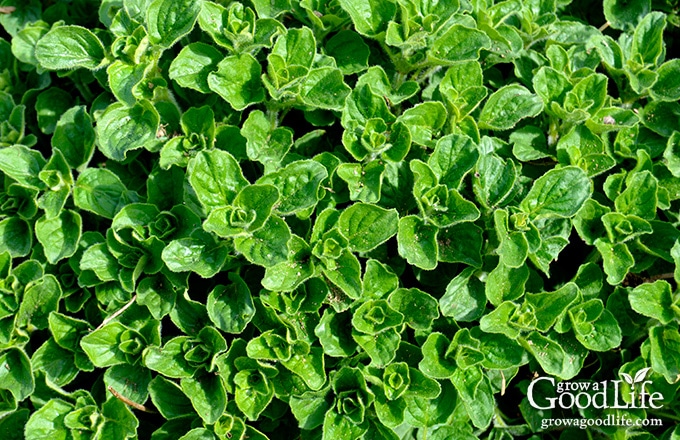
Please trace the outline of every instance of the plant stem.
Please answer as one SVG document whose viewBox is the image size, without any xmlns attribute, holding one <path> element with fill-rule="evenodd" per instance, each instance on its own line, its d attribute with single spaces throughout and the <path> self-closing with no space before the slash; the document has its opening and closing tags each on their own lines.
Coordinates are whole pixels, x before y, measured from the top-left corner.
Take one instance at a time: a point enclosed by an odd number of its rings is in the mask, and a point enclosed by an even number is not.
<svg viewBox="0 0 680 440">
<path fill-rule="evenodd" d="M 131 299 L 131 300 L 118 310 L 110 316 L 105 319 L 95 330 L 97 330 L 101 328 L 119 316 L 123 313 L 134 303 L 137 297 L 136 293 Z"/>
<path fill-rule="evenodd" d="M 156 414 L 157 412 L 143 405 L 137 403 L 123 396 L 118 392 L 110 385 L 107 390 L 112 393 L 115 397 L 127 405 L 144 412 Z"/>
<path fill-rule="evenodd" d="M 658 418 L 665 418 L 671 420 L 680 422 L 680 416 L 671 413 L 660 411 L 648 410 L 648 413 Z"/>
<path fill-rule="evenodd" d="M 673 279 L 674 277 L 674 273 L 670 272 L 672 273 L 665 273 L 654 275 L 644 279 L 644 283 L 648 283 L 663 279 Z"/>
</svg>

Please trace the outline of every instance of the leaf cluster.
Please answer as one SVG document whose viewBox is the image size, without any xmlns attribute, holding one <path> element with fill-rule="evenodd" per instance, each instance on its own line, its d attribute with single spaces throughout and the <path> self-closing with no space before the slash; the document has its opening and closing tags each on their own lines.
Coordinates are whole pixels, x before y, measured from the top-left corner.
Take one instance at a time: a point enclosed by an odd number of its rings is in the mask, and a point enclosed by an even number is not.
<svg viewBox="0 0 680 440">
<path fill-rule="evenodd" d="M 0 15 L 0 437 L 5 438 L 84 440 L 367 439 L 571 439 L 583 431 L 544 429 L 542 419 L 568 417 L 660 418 L 663 427 L 591 427 L 588 438 L 676 439 L 680 380 L 680 72 L 677 3 L 672 0 L 604 0 L 604 4 L 564 0 L 301 0 L 100 0 L 3 0 Z M 558 381 L 623 380 L 623 401 L 630 403 L 630 387 L 648 377 L 648 391 L 663 394 L 663 411 L 636 409 L 540 410 L 529 405 L 526 388 L 534 375 L 550 375 Z"/>
</svg>

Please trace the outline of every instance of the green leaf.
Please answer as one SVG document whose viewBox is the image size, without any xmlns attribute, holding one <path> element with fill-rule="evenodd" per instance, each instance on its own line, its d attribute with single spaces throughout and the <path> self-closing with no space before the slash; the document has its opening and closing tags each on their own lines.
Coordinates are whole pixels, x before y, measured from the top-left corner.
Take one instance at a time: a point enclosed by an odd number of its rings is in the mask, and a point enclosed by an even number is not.
<svg viewBox="0 0 680 440">
<path fill-rule="evenodd" d="M 326 398 L 328 393 L 328 389 L 317 392 L 310 391 L 296 395 L 292 395 L 290 402 L 291 411 L 299 423 L 300 428 L 311 430 L 323 424 L 324 416 L 330 406 Z"/>
<path fill-rule="evenodd" d="M 645 316 L 659 320 L 664 325 L 671 323 L 679 315 L 680 311 L 673 301 L 671 287 L 667 281 L 663 280 L 658 280 L 652 283 L 644 283 L 629 291 L 628 299 L 633 310 Z"/>
<path fill-rule="evenodd" d="M 223 55 L 214 47 L 200 42 L 196 42 L 183 47 L 179 54 L 173 59 L 168 72 L 170 79 L 176 81 L 180 86 L 198 91 L 206 94 L 211 92 L 208 80 L 209 74 L 217 70 L 219 62 L 223 59 Z"/>
<path fill-rule="evenodd" d="M 130 338 L 125 340 L 133 341 L 132 344 L 128 343 L 131 349 L 136 349 L 140 355 L 143 348 L 141 339 L 139 334 L 131 330 L 118 322 L 112 322 L 90 333 L 82 338 L 80 344 L 82 348 L 95 366 L 102 368 L 127 362 L 126 352 L 122 350 L 120 346 L 123 341 L 123 337 Z"/>
<path fill-rule="evenodd" d="M 431 101 L 433 102 L 424 102 L 406 110 L 397 120 L 404 124 L 408 129 L 411 135 L 413 142 L 420 145 L 428 146 L 432 139 L 436 137 L 439 131 L 444 125 L 447 119 L 447 113 L 444 105 L 439 102 Z"/>
<path fill-rule="evenodd" d="M 255 310 L 249 289 L 246 283 L 236 274 L 229 274 L 229 278 L 232 283 L 228 285 L 218 285 L 209 293 L 206 307 L 211 321 L 221 330 L 225 332 L 237 334 L 242 332 L 255 314 Z"/>
<path fill-rule="evenodd" d="M 195 272 L 204 278 L 210 278 L 220 271 L 227 258 L 228 253 L 228 249 L 222 244 L 215 242 L 212 236 L 202 231 L 199 231 L 191 237 L 174 240 L 165 247 L 162 252 L 162 259 L 170 270 L 174 272 L 182 272 L 191 271 Z"/>
<path fill-rule="evenodd" d="M 148 385 L 149 393 L 151 400 L 162 416 L 169 420 L 183 416 L 192 414 L 194 411 L 190 401 L 184 393 L 179 385 L 165 378 L 161 375 L 157 375 Z"/>
<path fill-rule="evenodd" d="M 62 289 L 57 279 L 53 275 L 49 274 L 27 286 L 17 315 L 17 325 L 24 326 L 30 323 L 39 329 L 46 329 L 48 326 L 48 316 L 53 311 L 57 311 L 58 305 L 62 295 Z"/>
<path fill-rule="evenodd" d="M 72 439 L 70 431 L 64 424 L 64 419 L 74 408 L 72 404 L 58 398 L 54 398 L 49 400 L 42 408 L 33 413 L 26 424 L 24 431 L 27 440 L 68 440 Z"/>
<path fill-rule="evenodd" d="M 45 160 L 39 152 L 28 148 L 22 145 L 14 145 L 9 147 L 0 149 L 0 170 L 7 175 L 21 184 L 31 188 L 40 189 L 44 189 L 44 184 L 38 177 L 40 172 L 46 164 Z"/>
<path fill-rule="evenodd" d="M 118 161 L 122 161 L 126 159 L 128 152 L 142 147 L 155 140 L 160 122 L 160 117 L 157 111 L 151 103 L 147 100 L 138 102 L 131 109 L 120 103 L 109 106 L 97 123 L 97 143 L 101 152 L 109 158 Z"/>
<path fill-rule="evenodd" d="M 289 360 L 281 362 L 285 367 L 300 377 L 310 389 L 317 391 L 321 389 L 326 382 L 326 375 L 324 361 L 324 352 L 322 348 L 318 347 L 310 347 L 304 342 L 298 341 L 293 346 L 292 356 Z"/>
<path fill-rule="evenodd" d="M 277 0 L 273 1 L 257 0 L 253 0 L 253 6 L 254 6 L 258 16 L 263 17 L 270 18 L 274 18 L 287 11 L 290 7 L 289 0 Z"/>
<path fill-rule="evenodd" d="M 431 55 L 436 59 L 451 63 L 455 63 L 470 60 L 475 60 L 479 58 L 479 54 L 482 49 L 488 49 L 491 44 L 491 40 L 484 32 L 458 24 L 454 24 L 442 35 L 434 41 L 430 50 Z"/>
<path fill-rule="evenodd" d="M 55 264 L 64 258 L 70 257 L 76 252 L 82 229 L 82 221 L 79 214 L 70 210 L 65 210 L 60 213 L 58 217 L 49 219 L 44 216 L 37 220 L 35 227 L 36 237 L 43 247 L 47 260 L 51 264 Z"/>
<path fill-rule="evenodd" d="M 518 268 L 512 268 L 507 266 L 501 262 L 488 275 L 485 286 L 485 290 L 486 296 L 490 303 L 498 307 L 503 300 L 513 300 L 519 298 L 524 292 L 525 285 L 529 277 L 529 270 L 526 263 Z"/>
<path fill-rule="evenodd" d="M 483 237 L 481 228 L 470 222 L 458 224 L 439 230 L 437 234 L 438 250 L 438 260 L 443 262 L 452 263 L 460 262 L 471 266 L 478 267 L 482 267 L 481 251 L 482 249 Z"/>
<path fill-rule="evenodd" d="M 534 328 L 542 332 L 547 332 L 555 323 L 559 319 L 563 316 L 568 307 L 574 303 L 578 297 L 580 292 L 576 284 L 570 282 L 561 287 L 553 292 L 546 292 L 534 294 L 528 293 L 526 294 L 524 303 L 520 307 L 520 312 L 516 314 L 520 324 L 530 324 L 527 328 Z M 573 310 L 581 305 L 578 305 L 569 310 Z M 522 315 L 529 316 L 523 319 Z"/>
<path fill-rule="evenodd" d="M 50 313 L 48 319 L 50 331 L 56 343 L 60 346 L 70 351 L 77 351 L 80 349 L 79 342 L 81 335 L 86 333 L 90 328 L 87 322 L 64 315 L 57 312 Z"/>
<path fill-rule="evenodd" d="M 265 184 L 271 184 L 279 189 L 280 197 L 280 201 L 276 211 L 284 215 L 292 214 L 305 209 L 315 206 L 320 198 L 320 185 L 328 176 L 328 172 L 324 166 L 313 160 L 299 160 L 289 164 L 284 168 L 274 173 L 268 174 L 259 179 L 256 183 Z"/>
<path fill-rule="evenodd" d="M 326 67 L 311 70 L 304 80 L 301 86 L 300 95 L 303 102 L 307 105 L 321 109 L 341 111 L 343 108 L 345 100 L 351 92 L 351 88 L 343 82 L 343 75 L 340 69 Z"/>
<path fill-rule="evenodd" d="M 0 432 L 7 434 L 7 440 L 22 440 L 26 438 L 23 431 L 26 424 L 29 418 L 30 412 L 28 409 L 20 409 L 4 416 L 0 421 Z"/>
<path fill-rule="evenodd" d="M 445 228 L 463 222 L 468 222 L 477 220 L 480 216 L 480 212 L 475 204 L 463 198 L 457 190 L 453 189 L 447 191 L 445 186 L 440 184 L 435 186 L 420 196 L 420 200 L 423 208 L 422 212 L 427 221 L 432 223 L 440 228 Z"/>
<path fill-rule="evenodd" d="M 501 244 L 497 251 L 501 259 L 502 263 L 508 267 L 514 268 L 518 268 L 523 265 L 528 255 L 529 244 L 525 235 L 516 231 L 514 231 L 501 238 Z"/>
<path fill-rule="evenodd" d="M 269 290 L 276 291 L 283 291 L 287 292 L 292 291 L 303 282 L 313 276 L 315 271 L 314 265 L 310 260 L 311 250 L 306 242 L 300 238 L 293 235 L 289 242 L 289 252 L 288 261 L 282 262 L 268 268 L 262 281 L 262 286 Z"/>
<path fill-rule="evenodd" d="M 478 107 L 482 100 L 487 96 L 488 90 L 483 84 L 482 70 L 479 63 L 471 60 L 466 62 L 456 63 L 447 69 L 445 76 L 439 86 L 439 90 L 447 102 L 455 108 L 459 114 L 456 119 L 462 119 Z"/>
<path fill-rule="evenodd" d="M 39 39 L 43 37 L 49 30 L 49 25 L 43 21 L 36 21 L 35 23 L 27 25 L 17 33 L 11 41 L 11 46 L 12 54 L 20 61 L 37 67 L 39 63 L 35 55 L 35 47 Z"/>
<path fill-rule="evenodd" d="M 543 102 L 540 98 L 521 85 L 513 84 L 499 89 L 490 96 L 483 108 L 479 117 L 479 122 L 480 128 L 495 130 L 507 130 L 514 127 L 519 121 L 525 118 L 537 116 L 543 109 Z"/>
<path fill-rule="evenodd" d="M 477 147 L 470 137 L 463 135 L 453 134 L 442 137 L 438 140 L 434 151 L 428 159 L 428 164 L 437 176 L 439 183 L 446 185 L 450 189 L 459 189 L 462 181 L 465 176 L 475 165 L 479 157 L 479 152 Z"/>
<path fill-rule="evenodd" d="M 417 82 L 413 81 L 406 81 L 402 83 L 397 87 L 393 86 L 387 76 L 386 72 L 380 65 L 372 66 L 357 80 L 356 89 L 368 84 L 373 92 L 387 97 L 392 104 L 398 104 L 410 98 L 418 92 L 419 88 Z"/>
<path fill-rule="evenodd" d="M 12 394 L 16 402 L 21 402 L 33 393 L 35 389 L 35 381 L 30 362 L 24 351 L 18 348 L 9 348 L 0 354 L 0 363 L 3 367 L 0 371 L 0 389 L 7 390 Z"/>
<path fill-rule="evenodd" d="M 249 341 L 246 347 L 246 351 L 249 358 L 258 360 L 277 361 L 286 361 L 291 359 L 292 355 L 292 346 L 286 339 L 272 331 L 266 331 L 259 336 Z"/>
<path fill-rule="evenodd" d="M 136 102 L 135 90 L 140 83 L 144 78 L 145 71 L 148 66 L 144 64 L 131 65 L 121 61 L 117 60 L 107 68 L 107 72 L 109 79 L 109 84 L 113 93 L 119 101 L 123 102 L 128 106 L 134 106 Z"/>
<path fill-rule="evenodd" d="M 413 426 L 421 428 L 428 428 L 445 423 L 454 413 L 457 403 L 459 402 L 457 393 L 450 381 L 445 381 L 442 385 L 442 390 L 438 397 L 430 399 L 425 399 L 417 395 L 409 395 L 405 396 L 407 407 L 404 416 L 405 422 Z"/>
<path fill-rule="evenodd" d="M 115 365 L 107 369 L 104 375 L 104 383 L 107 389 L 113 388 L 116 392 L 130 400 L 139 404 L 143 404 L 148 399 L 149 393 L 148 388 L 151 381 L 151 372 L 147 369 L 134 365 L 124 364 Z"/>
<path fill-rule="evenodd" d="M 42 37 L 36 45 L 35 55 L 42 68 L 50 70 L 58 70 L 83 68 L 94 70 L 98 68 L 104 60 L 106 55 L 105 48 L 97 36 L 89 30 L 79 26 L 61 26 L 54 28 Z"/>
<path fill-rule="evenodd" d="M 272 267 L 285 261 L 289 253 L 288 244 L 291 237 L 290 229 L 284 220 L 276 216 L 272 216 L 267 219 L 264 225 L 253 233 L 248 237 L 237 237 L 233 240 L 236 251 L 240 252 L 247 260 L 255 264 L 265 267 Z"/>
<path fill-rule="evenodd" d="M 680 177 L 680 132 L 674 132 L 672 136 L 668 140 L 664 151 L 663 156 L 666 161 L 666 166 L 671 173 L 675 177 Z"/>
<path fill-rule="evenodd" d="M 680 334 L 674 326 L 669 327 L 659 326 L 652 326 L 649 330 L 649 338 L 651 349 L 649 354 L 652 369 L 656 372 L 663 375 L 669 384 L 676 383 L 677 379 L 680 374 Z"/>
<path fill-rule="evenodd" d="M 248 181 L 244 177 L 240 166 L 236 159 L 229 153 L 225 151 L 215 149 L 203 151 L 190 160 L 187 172 L 189 182 L 194 190 L 198 199 L 208 214 L 215 208 L 224 207 L 230 205 L 241 190 L 248 185 Z"/>
<path fill-rule="evenodd" d="M 274 396 L 274 391 L 273 386 L 269 379 L 260 370 L 242 370 L 237 373 L 234 378 L 234 383 L 236 387 L 235 396 L 235 400 L 238 407 L 246 416 L 251 421 L 256 420 L 269 404 Z"/>
<path fill-rule="evenodd" d="M 147 307 L 152 315 L 156 319 L 161 319 L 171 311 L 175 304 L 177 292 L 171 281 L 164 274 L 155 274 L 155 275 L 144 277 L 139 283 L 137 287 L 137 303 Z"/>
<path fill-rule="evenodd" d="M 475 270 L 472 268 L 466 268 L 448 283 L 445 294 L 439 300 L 439 305 L 442 315 L 453 317 L 456 321 L 467 322 L 473 321 L 479 319 L 483 313 L 487 302 L 483 284 L 474 274 Z"/>
<path fill-rule="evenodd" d="M 360 332 L 372 335 L 376 335 L 386 329 L 395 327 L 401 324 L 404 319 L 404 315 L 391 307 L 387 301 L 382 299 L 378 300 L 371 300 L 363 303 L 353 314 L 352 323 L 353 327 Z"/>
<path fill-rule="evenodd" d="M 378 261 L 370 258 L 366 263 L 363 281 L 363 294 L 365 298 L 373 298 L 378 299 L 385 296 L 399 287 L 399 279 L 392 269 Z"/>
<path fill-rule="evenodd" d="M 363 350 L 368 354 L 371 359 L 371 365 L 379 368 L 383 368 L 391 363 L 395 359 L 400 340 L 400 335 L 394 328 L 390 328 L 375 335 L 364 334 L 356 331 L 352 331 L 352 337 Z"/>
<path fill-rule="evenodd" d="M 86 110 L 85 106 L 77 106 L 69 109 L 61 115 L 56 125 L 54 133 L 51 139 L 52 147 L 60 151 L 71 168 L 78 169 L 88 163 L 94 153 L 95 131 L 92 124 L 92 120 Z"/>
<path fill-rule="evenodd" d="M 603 4 L 605 17 L 610 25 L 615 29 L 629 31 L 634 29 L 637 25 L 640 19 L 649 13 L 651 9 L 651 1 L 645 0 L 630 2 L 622 0 L 605 0 Z"/>
<path fill-rule="evenodd" d="M 623 215 L 615 212 L 613 213 L 608 213 L 601 217 L 610 242 L 616 243 L 619 242 L 626 242 L 639 236 L 645 234 L 651 234 L 653 229 L 650 223 L 634 215 Z"/>
<path fill-rule="evenodd" d="M 8 217 L 0 222 L 0 252 L 9 252 L 10 256 L 15 257 L 23 257 L 29 254 L 32 247 L 33 235 L 29 225 L 26 221 L 16 217 Z"/>
<path fill-rule="evenodd" d="M 411 264 L 426 270 L 432 270 L 437 266 L 438 244 L 436 239 L 438 228 L 435 226 L 426 224 L 422 219 L 416 216 L 401 217 L 399 221 L 397 238 L 399 254 L 406 259 Z"/>
<path fill-rule="evenodd" d="M 93 271 L 100 281 L 112 281 L 118 279 L 118 274 L 120 269 L 116 259 L 109 251 L 105 243 L 98 243 L 89 247 L 83 252 L 79 267 L 83 271 Z"/>
<path fill-rule="evenodd" d="M 272 53 L 280 56 L 284 61 L 287 66 L 291 66 L 295 65 L 304 67 L 308 69 L 312 66 L 316 50 L 316 41 L 312 30 L 307 27 L 303 27 L 298 29 L 294 28 L 288 30 L 285 34 L 280 36 L 272 49 Z"/>
<path fill-rule="evenodd" d="M 369 48 L 358 33 L 351 30 L 342 30 L 330 38 L 325 45 L 326 54 L 333 57 L 336 61 L 338 68 L 346 75 L 357 73 L 367 69 L 370 52 Z"/>
<path fill-rule="evenodd" d="M 350 200 L 358 200 L 367 203 L 376 203 L 380 200 L 385 167 L 381 161 L 372 161 L 364 164 L 354 163 L 343 163 L 338 166 L 336 170 L 336 175 L 347 183 L 350 195 Z"/>
<path fill-rule="evenodd" d="M 644 126 L 658 134 L 665 137 L 671 137 L 675 129 L 672 127 L 677 127 L 680 116 L 680 104 L 676 102 L 652 101 L 645 106 L 641 113 L 640 119 Z"/>
<path fill-rule="evenodd" d="M 577 375 L 582 366 L 588 351 L 580 344 L 566 335 L 562 335 L 551 333 L 546 336 L 534 331 L 521 340 L 528 352 L 532 354 L 546 373 L 560 378 L 567 381 Z"/>
<path fill-rule="evenodd" d="M 510 160 L 506 161 L 495 154 L 488 154 L 480 157 L 477 163 L 475 177 L 473 180 L 473 189 L 477 198 L 482 205 L 486 207 L 497 207 L 506 205 L 513 194 L 518 176 L 518 170 L 514 161 Z"/>
<path fill-rule="evenodd" d="M 514 326 L 509 325 L 511 318 L 516 314 L 519 309 L 519 305 L 509 301 L 505 301 L 498 305 L 496 309 L 485 315 L 480 320 L 480 329 L 487 333 L 502 334 L 512 339 L 516 339 L 520 334 L 519 329 Z"/>
<path fill-rule="evenodd" d="M 592 193 L 592 185 L 587 175 L 582 169 L 575 167 L 566 167 L 558 169 L 550 170 L 534 182 L 533 186 L 520 205 L 521 209 L 533 218 L 548 217 L 554 216 L 568 218 L 575 215 Z"/>
<path fill-rule="evenodd" d="M 658 79 L 651 88 L 650 93 L 655 99 L 665 101 L 671 102 L 680 100 L 680 59 L 671 59 L 661 65 L 657 70 Z"/>
<path fill-rule="evenodd" d="M 635 61 L 643 65 L 648 64 L 656 65 L 664 50 L 663 32 L 666 26 L 666 15 L 658 11 L 647 13 L 636 27 L 633 36 L 630 58 Z"/>
<path fill-rule="evenodd" d="M 180 383 L 182 390 L 189 398 L 192 405 L 203 421 L 207 424 L 214 424 L 222 415 L 226 409 L 227 401 L 227 395 L 222 380 L 219 376 L 211 374 L 206 374 L 200 377 L 183 378 Z"/>
<path fill-rule="evenodd" d="M 367 252 L 374 249 L 397 233 L 398 227 L 398 214 L 396 210 L 386 210 L 378 206 L 362 203 L 356 203 L 348 208 L 343 210 L 338 220 L 338 226 L 341 233 L 349 242 L 350 247 L 353 251 L 360 252 Z"/>
<path fill-rule="evenodd" d="M 655 176 L 649 171 L 644 171 L 633 174 L 626 188 L 615 200 L 616 211 L 625 214 L 634 215 L 649 220 L 653 220 L 656 216 L 658 200 L 657 190 L 658 186 L 658 182 Z"/>
<path fill-rule="evenodd" d="M 573 220 L 574 226 L 579 235 L 587 244 L 592 245 L 596 239 L 602 237 L 605 233 L 605 229 L 602 220 L 603 216 L 610 212 L 609 209 L 592 199 L 587 199 L 581 210 L 576 215 Z"/>
<path fill-rule="evenodd" d="M 573 90 L 567 93 L 565 101 L 565 108 L 570 111 L 577 109 L 581 109 L 586 111 L 591 114 L 596 114 L 604 104 L 607 96 L 607 76 L 600 74 L 592 74 L 578 81 L 574 86 Z"/>
<path fill-rule="evenodd" d="M 388 0 L 340 0 L 340 5 L 350 16 L 354 24 L 356 31 L 363 35 L 370 37 L 377 37 L 385 31 L 388 23 L 395 15 L 397 11 L 396 5 L 392 2 Z"/>
<path fill-rule="evenodd" d="M 347 357 L 353 354 L 356 349 L 356 344 L 351 336 L 351 331 L 350 312 L 337 313 L 330 309 L 325 309 L 323 315 L 314 330 L 314 334 L 318 337 L 321 344 L 326 355 L 334 357 Z"/>
<path fill-rule="evenodd" d="M 257 109 L 249 114 L 248 119 L 244 122 L 240 133 L 247 139 L 246 149 L 249 159 L 258 161 L 264 165 L 267 170 L 276 170 L 282 160 L 293 144 L 293 135 L 292 131 L 286 128 L 273 128 L 264 113 Z"/>
<path fill-rule="evenodd" d="M 226 57 L 219 63 L 215 72 L 211 72 L 208 76 L 208 84 L 210 89 L 219 95 L 231 105 L 235 110 L 243 110 L 253 104 L 261 102 L 265 99 L 265 95 L 260 78 L 262 71 L 260 63 L 250 54 L 240 54 Z"/>
<path fill-rule="evenodd" d="M 551 67 L 543 66 L 536 73 L 532 80 L 532 84 L 536 92 L 541 98 L 545 105 L 551 106 L 551 103 L 562 104 L 568 92 L 572 87 L 568 77 L 562 72 Z"/>
<path fill-rule="evenodd" d="M 201 10 L 201 1 L 195 0 L 154 0 L 148 6 L 146 13 L 146 21 L 148 28 L 149 39 L 152 43 L 160 46 L 163 48 L 169 48 L 184 36 L 190 33 L 194 26 Z"/>
<path fill-rule="evenodd" d="M 39 198 L 38 203 L 39 207 L 45 211 L 45 219 L 49 223 L 59 217 L 66 218 L 65 226 L 67 235 L 70 235 L 69 240 L 78 240 L 80 236 L 80 217 L 77 213 L 66 211 L 62 211 L 70 194 L 70 191 L 73 181 L 69 171 L 64 175 L 58 170 L 54 169 L 50 169 L 53 161 L 45 168 L 41 174 L 45 177 L 44 181 L 52 183 L 54 181 L 59 182 L 46 192 Z M 56 151 L 53 159 L 68 170 L 62 155 Z M 55 225 L 61 229 L 62 225 Z M 36 222 L 36 232 L 38 231 Z M 75 252 L 75 243 L 73 243 L 74 247 Z M 51 226 L 55 226 L 53 222 Z M 75 230 L 72 226 L 76 226 Z M 78 234 L 74 236 L 74 232 Z"/>
<path fill-rule="evenodd" d="M 351 440 L 359 438 L 363 435 L 367 428 L 365 428 L 352 422 L 348 417 L 337 413 L 335 409 L 331 408 L 326 413 L 324 417 L 322 440 Z"/>
<path fill-rule="evenodd" d="M 181 440 L 215 440 L 214 434 L 209 430 L 205 428 L 194 428 L 178 439 Z"/>
<path fill-rule="evenodd" d="M 55 87 L 53 87 L 43 92 L 38 95 L 35 106 L 38 119 L 38 124 L 41 131 L 46 134 L 52 134 L 60 115 L 71 107 L 71 96 L 63 90 Z"/>
<path fill-rule="evenodd" d="M 670 251 L 670 253 L 675 264 L 674 277 L 675 281 L 677 282 L 680 278 L 680 242 L 676 240 L 673 246 Z"/>
<path fill-rule="evenodd" d="M 234 200 L 232 206 L 218 208 L 212 211 L 204 223 L 204 229 L 209 232 L 213 232 L 222 237 L 226 238 L 246 235 L 247 233 L 256 231 L 263 227 L 268 220 L 272 210 L 279 199 L 279 193 L 276 187 L 269 185 L 248 185 L 241 190 Z"/>
<path fill-rule="evenodd" d="M 186 351 L 186 344 L 192 344 L 191 338 L 184 336 L 180 336 L 169 340 L 163 347 L 152 346 L 148 347 L 144 350 L 142 359 L 145 366 L 150 369 L 170 378 L 191 378 L 198 368 L 190 364 L 184 355 Z"/>
<path fill-rule="evenodd" d="M 630 127 L 634 127 L 640 120 L 636 113 L 630 110 L 616 107 L 604 107 L 596 112 L 591 118 L 586 121 L 586 126 L 594 133 L 598 134 Z"/>
<path fill-rule="evenodd" d="M 612 244 L 598 238 L 594 243 L 596 247 L 602 256 L 603 260 L 604 271 L 607 275 L 607 282 L 612 285 L 618 285 L 624 280 L 629 270 L 634 266 L 635 261 L 626 244 L 620 243 Z"/>
<path fill-rule="evenodd" d="M 426 340 L 422 345 L 423 360 L 418 365 L 420 371 L 429 377 L 435 379 L 443 379 L 450 378 L 458 368 L 455 359 L 455 352 L 450 352 L 451 341 L 441 333 L 435 332 L 429 334 Z"/>
<path fill-rule="evenodd" d="M 592 299 L 570 308 L 568 313 L 573 326 L 576 337 L 587 349 L 602 352 L 611 350 L 617 347 L 621 344 L 622 338 L 621 330 L 615 317 L 609 310 L 605 309 L 600 299 Z"/>
<path fill-rule="evenodd" d="M 361 295 L 361 267 L 357 257 L 348 250 L 343 250 L 338 257 L 334 259 L 330 258 L 325 258 L 323 262 L 324 266 L 322 269 L 324 275 L 331 283 L 340 288 L 344 294 L 353 299 L 358 299 Z"/>
<path fill-rule="evenodd" d="M 489 380 L 480 367 L 473 367 L 465 370 L 457 369 L 451 379 L 457 391 L 474 426 L 483 429 L 487 428 L 491 422 L 494 415 L 495 402 Z"/>
<path fill-rule="evenodd" d="M 527 353 L 517 341 L 501 334 L 492 334 L 483 332 L 480 328 L 474 328 L 471 332 L 472 336 L 480 341 L 479 349 L 484 355 L 484 360 L 481 364 L 484 368 L 495 369 L 503 369 L 515 367 L 523 365 L 529 362 Z"/>
<path fill-rule="evenodd" d="M 404 315 L 404 320 L 407 325 L 415 330 L 426 330 L 430 328 L 434 320 L 439 317 L 439 313 L 437 301 L 433 297 L 427 293 L 415 288 L 407 289 L 401 288 L 393 292 L 388 299 L 389 305 L 394 309 Z"/>
</svg>

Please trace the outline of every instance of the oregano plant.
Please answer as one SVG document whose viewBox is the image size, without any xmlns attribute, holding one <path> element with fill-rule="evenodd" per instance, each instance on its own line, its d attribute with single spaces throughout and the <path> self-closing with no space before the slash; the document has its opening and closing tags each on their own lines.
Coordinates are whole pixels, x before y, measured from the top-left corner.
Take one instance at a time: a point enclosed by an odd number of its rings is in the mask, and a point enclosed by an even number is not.
<svg viewBox="0 0 680 440">
<path fill-rule="evenodd" d="M 270 440 L 673 439 L 679 437 L 680 335 L 680 60 L 677 0 L 446 0 L 245 0 L 2 0 L 0 10 L 0 439 L 53 440 Z"/>
</svg>

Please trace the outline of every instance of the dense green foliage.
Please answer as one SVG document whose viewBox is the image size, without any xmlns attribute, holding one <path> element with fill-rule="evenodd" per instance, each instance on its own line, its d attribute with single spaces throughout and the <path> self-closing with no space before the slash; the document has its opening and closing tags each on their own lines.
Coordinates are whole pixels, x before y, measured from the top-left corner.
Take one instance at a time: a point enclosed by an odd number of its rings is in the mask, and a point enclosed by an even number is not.
<svg viewBox="0 0 680 440">
<path fill-rule="evenodd" d="M 0 438 L 33 440 L 418 439 L 605 438 L 678 439 L 680 373 L 680 230 L 680 72 L 677 0 L 604 0 L 604 4 L 564 0 L 252 0 L 243 3 L 224 0 L 3 0 L 0 12 L 0 318 Z M 536 409 L 528 400 L 529 383 L 538 375 L 561 381 L 622 381 L 621 399 L 631 405 L 630 388 L 647 378 L 647 391 L 662 394 L 661 408 Z M 636 420 L 658 418 L 663 427 L 552 428 L 541 425 L 547 418 L 603 418 L 610 415 Z"/>
</svg>

